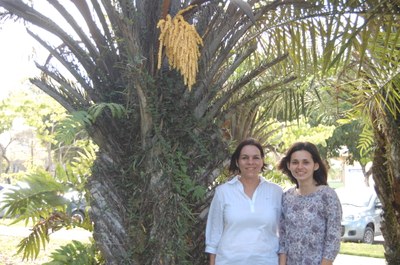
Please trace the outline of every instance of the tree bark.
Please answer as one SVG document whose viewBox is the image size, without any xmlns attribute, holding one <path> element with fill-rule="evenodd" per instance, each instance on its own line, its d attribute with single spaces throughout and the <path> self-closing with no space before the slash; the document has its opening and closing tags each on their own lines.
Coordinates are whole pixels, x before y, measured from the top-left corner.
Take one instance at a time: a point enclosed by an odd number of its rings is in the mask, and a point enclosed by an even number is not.
<svg viewBox="0 0 400 265">
<path fill-rule="evenodd" d="M 91 199 L 90 203 L 91 207 L 90 212 L 90 217 L 94 222 L 94 226 L 93 237 L 107 264 L 114 265 L 124 264 L 131 265 L 140 264 L 131 255 L 131 248 L 136 246 L 131 245 L 128 231 L 129 217 L 127 213 L 126 205 L 122 190 L 117 186 L 115 180 L 119 177 L 119 173 L 114 169 L 116 165 L 110 158 L 103 154 L 100 154 L 96 162 L 92 176 L 88 182 L 88 190 L 90 191 Z"/>
<path fill-rule="evenodd" d="M 378 196 L 382 203 L 383 207 L 383 219 L 381 228 L 383 236 L 385 240 L 384 247 L 386 260 L 388 265 L 398 265 L 400 260 L 400 173 L 400 141 L 399 120 L 396 122 L 395 118 L 388 113 L 385 117 L 378 117 L 372 114 L 372 120 L 385 126 L 374 126 L 374 130 L 376 145 L 372 170 Z"/>
<path fill-rule="evenodd" d="M 187 136 L 180 136 L 173 132 L 171 136 L 181 140 L 180 147 L 173 147 L 175 152 L 171 152 L 171 146 L 159 141 L 154 141 L 151 150 L 143 153 L 139 158 L 143 161 L 140 166 L 133 166 L 116 157 L 111 158 L 103 153 L 99 154 L 95 164 L 92 176 L 87 184 L 91 195 L 91 209 L 90 214 L 94 224 L 93 236 L 107 264 L 149 265 L 168 264 L 182 264 L 201 265 L 206 264 L 207 256 L 204 252 L 204 234 L 207 208 L 210 202 L 211 196 L 207 194 L 205 188 L 209 182 L 207 176 L 212 179 L 210 171 L 215 169 L 216 164 L 223 163 L 227 150 L 221 138 L 216 134 L 213 141 L 209 141 L 207 130 L 198 130 L 203 132 L 197 136 L 202 140 L 196 143 L 189 140 Z M 204 193 L 197 197 L 193 194 L 199 189 L 203 189 Z M 169 128 L 173 131 L 179 128 Z M 181 127 L 179 122 L 176 126 Z M 209 160 L 211 154 L 213 159 Z M 177 143 L 176 139 L 172 142 Z"/>
</svg>

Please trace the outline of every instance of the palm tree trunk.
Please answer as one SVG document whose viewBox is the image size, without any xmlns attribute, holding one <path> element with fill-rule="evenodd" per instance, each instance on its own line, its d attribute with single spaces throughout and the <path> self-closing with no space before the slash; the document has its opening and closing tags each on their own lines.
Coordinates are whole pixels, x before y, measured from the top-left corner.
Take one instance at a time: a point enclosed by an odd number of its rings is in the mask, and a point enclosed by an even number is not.
<svg viewBox="0 0 400 265">
<path fill-rule="evenodd" d="M 214 169 L 216 161 L 222 161 L 220 157 L 225 157 L 223 148 L 215 142 L 207 141 L 208 146 L 201 148 L 181 136 L 182 141 L 181 146 L 190 149 L 173 153 L 168 148 L 162 149 L 161 144 L 155 142 L 151 151 L 143 154 L 141 165 L 132 170 L 132 165 L 125 164 L 115 157 L 111 158 L 104 154 L 98 155 L 92 175 L 88 182 L 88 186 L 91 196 L 91 209 L 90 214 L 94 224 L 93 237 L 107 264 L 147 265 L 170 264 L 182 264 L 201 265 L 206 264 L 207 256 L 204 252 L 205 213 L 211 197 L 204 194 L 198 197 L 193 197 L 196 189 L 205 189 L 209 180 L 205 177 L 211 175 L 206 169 Z M 204 154 L 207 149 L 213 153 L 215 161 L 209 160 L 209 155 Z M 199 159 L 193 161 L 193 156 Z M 195 181 L 200 178 L 204 181 Z M 217 149 L 212 150 L 211 145 Z"/>
<path fill-rule="evenodd" d="M 382 233 L 385 240 L 384 244 L 386 260 L 388 265 L 398 265 L 400 260 L 400 163 L 400 141 L 399 122 L 395 120 L 389 113 L 386 117 L 378 119 L 373 113 L 372 120 L 377 121 L 385 125 L 380 131 L 376 125 L 374 133 L 377 145 L 375 151 L 372 172 L 373 170 L 373 178 L 375 182 L 378 195 L 383 205 L 383 210 Z"/>
<path fill-rule="evenodd" d="M 128 216 L 123 194 L 114 181 L 118 178 L 118 172 L 110 169 L 114 168 L 113 161 L 108 157 L 104 155 L 99 155 L 96 164 L 94 172 L 88 182 L 88 189 L 91 195 L 91 202 L 90 217 L 94 222 L 94 226 L 93 237 L 107 264 L 114 265 L 124 264 L 131 265 L 140 264 L 130 254 L 131 247 L 128 230 Z"/>
</svg>

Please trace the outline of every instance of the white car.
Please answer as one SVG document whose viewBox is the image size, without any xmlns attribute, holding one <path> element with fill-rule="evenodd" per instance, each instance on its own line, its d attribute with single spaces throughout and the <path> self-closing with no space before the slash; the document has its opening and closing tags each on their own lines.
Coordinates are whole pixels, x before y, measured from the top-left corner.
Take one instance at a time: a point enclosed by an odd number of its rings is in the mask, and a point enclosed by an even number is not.
<svg viewBox="0 0 400 265">
<path fill-rule="evenodd" d="M 374 189 L 370 188 L 355 188 L 351 189 L 339 188 L 336 191 L 341 202 L 343 212 L 342 221 L 342 241 L 348 241 L 361 242 L 371 244 L 374 242 L 374 237 L 381 235 L 381 231 L 382 205 L 378 198 Z"/>
</svg>

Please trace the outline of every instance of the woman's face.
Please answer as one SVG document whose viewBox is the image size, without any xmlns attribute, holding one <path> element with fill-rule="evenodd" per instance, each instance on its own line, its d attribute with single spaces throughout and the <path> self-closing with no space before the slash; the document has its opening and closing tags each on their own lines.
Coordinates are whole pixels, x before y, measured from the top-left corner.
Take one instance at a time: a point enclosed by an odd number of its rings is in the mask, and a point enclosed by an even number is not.
<svg viewBox="0 0 400 265">
<path fill-rule="evenodd" d="M 263 158 L 260 151 L 256 146 L 252 145 L 247 145 L 242 148 L 238 160 L 238 166 L 240 170 L 240 175 L 243 177 L 258 177 L 264 164 Z"/>
<path fill-rule="evenodd" d="M 293 153 L 292 154 L 290 160 L 287 165 L 288 169 L 289 169 L 293 176 L 299 183 L 304 182 L 313 182 L 313 172 L 319 168 L 319 164 L 314 162 L 312 156 L 309 152 L 304 150 L 300 150 Z"/>
</svg>

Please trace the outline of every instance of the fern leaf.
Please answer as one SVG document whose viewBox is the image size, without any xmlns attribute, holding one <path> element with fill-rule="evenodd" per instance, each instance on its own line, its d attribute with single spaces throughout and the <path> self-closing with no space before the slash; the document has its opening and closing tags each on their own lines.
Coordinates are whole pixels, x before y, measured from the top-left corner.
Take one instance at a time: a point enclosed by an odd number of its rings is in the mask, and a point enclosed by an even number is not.
<svg viewBox="0 0 400 265">
<path fill-rule="evenodd" d="M 105 102 L 98 104 L 94 105 L 89 108 L 88 113 L 93 117 L 93 121 L 97 119 L 99 115 L 101 115 L 106 108 L 110 110 L 112 117 L 117 118 L 118 118 L 122 117 L 125 113 L 125 107 L 122 105 L 114 103 L 103 103 Z"/>
<path fill-rule="evenodd" d="M 51 254 L 52 261 L 42 264 L 44 265 L 86 265 L 97 264 L 95 254 L 94 246 L 90 244 L 84 244 L 78 241 L 75 240 L 71 241 L 73 242 L 61 247 Z"/>
<path fill-rule="evenodd" d="M 17 247 L 17 254 L 23 253 L 23 260 L 34 259 L 36 259 L 39 253 L 41 247 L 45 248 L 45 244 L 49 242 L 48 231 L 47 223 L 43 222 L 34 226 L 30 235 L 27 237 L 21 240 Z"/>
</svg>

